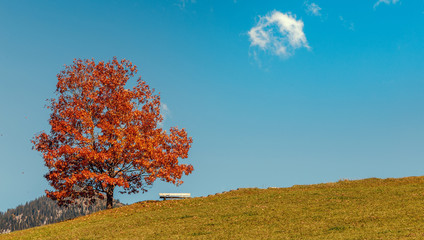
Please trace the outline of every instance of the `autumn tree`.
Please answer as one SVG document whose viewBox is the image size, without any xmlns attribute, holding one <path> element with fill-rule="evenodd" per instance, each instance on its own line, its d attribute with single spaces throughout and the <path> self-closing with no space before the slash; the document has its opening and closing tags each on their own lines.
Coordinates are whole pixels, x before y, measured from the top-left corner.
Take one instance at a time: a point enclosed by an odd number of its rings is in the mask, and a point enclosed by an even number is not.
<svg viewBox="0 0 424 240">
<path fill-rule="evenodd" d="M 77 59 L 57 75 L 56 98 L 51 98 L 47 107 L 51 110 L 49 122 L 51 129 L 49 133 L 42 132 L 34 137 L 32 141 L 36 150 L 42 153 L 48 172 L 45 177 L 54 190 L 46 191 L 47 197 L 58 201 L 58 205 L 68 205 L 81 198 L 93 203 L 97 199 L 107 199 L 107 208 L 113 208 L 114 188 L 121 187 L 121 193 L 134 193 L 147 191 L 147 187 L 158 179 L 178 185 L 182 183 L 181 178 L 183 174 L 188 175 L 193 171 L 192 165 L 180 164 L 179 159 L 187 159 L 192 140 L 184 129 L 172 128 L 167 132 L 157 125 L 164 119 L 160 113 L 160 97 L 139 77 L 132 89 L 126 88 L 128 82 L 137 72 L 136 66 L 124 59 L 119 61 L 114 57 L 110 62 Z"/>
</svg>

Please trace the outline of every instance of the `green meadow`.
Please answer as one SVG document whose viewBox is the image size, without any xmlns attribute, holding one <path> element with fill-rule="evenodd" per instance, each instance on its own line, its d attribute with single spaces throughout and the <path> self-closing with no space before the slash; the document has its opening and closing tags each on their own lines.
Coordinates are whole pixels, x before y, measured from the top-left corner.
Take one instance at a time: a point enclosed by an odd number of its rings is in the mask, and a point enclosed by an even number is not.
<svg viewBox="0 0 424 240">
<path fill-rule="evenodd" d="M 63 222 L 1 235 L 0 240 L 13 239 L 424 239 L 424 177 L 408 177 L 397 179 L 388 179 L 340 180 L 339 182 L 310 185 L 295 186 L 288 188 L 274 188 L 262 189 L 252 188 L 235 190 L 206 197 L 201 197 L 182 200 L 152 201 L 139 202 L 131 205 L 99 212 L 86 216 Z"/>
</svg>

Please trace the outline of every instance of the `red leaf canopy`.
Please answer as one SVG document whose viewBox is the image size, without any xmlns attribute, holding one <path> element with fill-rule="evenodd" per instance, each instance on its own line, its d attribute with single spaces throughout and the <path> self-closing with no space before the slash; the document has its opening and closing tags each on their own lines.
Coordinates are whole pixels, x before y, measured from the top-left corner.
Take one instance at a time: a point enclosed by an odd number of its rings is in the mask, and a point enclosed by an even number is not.
<svg viewBox="0 0 424 240">
<path fill-rule="evenodd" d="M 157 126 L 163 119 L 160 113 L 160 96 L 155 94 L 144 81 L 138 78 L 136 85 L 131 89 L 124 88 L 129 79 L 137 73 L 137 67 L 125 59 L 119 61 L 115 57 L 112 61 L 95 63 L 95 60 L 74 60 L 73 65 L 65 67 L 63 71 L 57 75 L 58 80 L 56 93 L 58 98 L 51 99 L 51 103 L 48 107 L 52 111 L 49 122 L 51 126 L 50 134 L 43 132 L 33 139 L 34 148 L 42 153 L 45 163 L 49 170 L 45 177 L 55 190 L 46 192 L 49 197 L 56 200 L 61 204 L 68 204 L 80 197 L 93 200 L 98 197 L 103 198 L 105 194 L 113 196 L 113 191 L 116 186 L 122 187 L 123 192 L 134 193 L 141 191 L 147 191 L 146 187 L 150 185 L 158 178 L 178 185 L 182 183 L 181 178 L 183 174 L 189 175 L 193 169 L 192 165 L 180 164 L 179 159 L 187 158 L 192 141 L 184 129 L 172 128 L 167 132 Z"/>
</svg>

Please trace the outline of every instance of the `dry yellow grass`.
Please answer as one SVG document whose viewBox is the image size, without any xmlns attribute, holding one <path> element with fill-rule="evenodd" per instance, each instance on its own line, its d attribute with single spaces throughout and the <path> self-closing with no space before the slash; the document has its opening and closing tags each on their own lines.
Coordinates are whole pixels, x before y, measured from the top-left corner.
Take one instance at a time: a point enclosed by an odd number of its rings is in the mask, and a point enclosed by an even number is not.
<svg viewBox="0 0 424 240">
<path fill-rule="evenodd" d="M 207 197 L 173 201 L 149 201 L 100 212 L 68 221 L 16 232 L 0 236 L 0 240 L 7 239 L 424 239 L 424 177 L 409 177 L 398 179 L 368 179 L 353 181 L 344 180 L 336 183 L 331 183 L 272 189 L 242 189 Z"/>
</svg>

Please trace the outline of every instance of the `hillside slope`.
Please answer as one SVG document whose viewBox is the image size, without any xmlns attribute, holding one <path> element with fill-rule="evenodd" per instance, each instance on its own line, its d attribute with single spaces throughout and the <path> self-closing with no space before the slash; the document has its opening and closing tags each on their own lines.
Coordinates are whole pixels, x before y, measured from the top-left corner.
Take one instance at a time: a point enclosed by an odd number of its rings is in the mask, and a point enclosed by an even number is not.
<svg viewBox="0 0 424 240">
<path fill-rule="evenodd" d="M 189 239 L 193 238 L 200 239 L 424 239 L 424 177 L 409 177 L 398 179 L 370 179 L 313 185 L 295 186 L 290 188 L 262 189 L 242 189 L 206 197 L 175 201 L 148 201 L 101 212 L 59 223 L 0 235 L 0 239 Z"/>
</svg>

